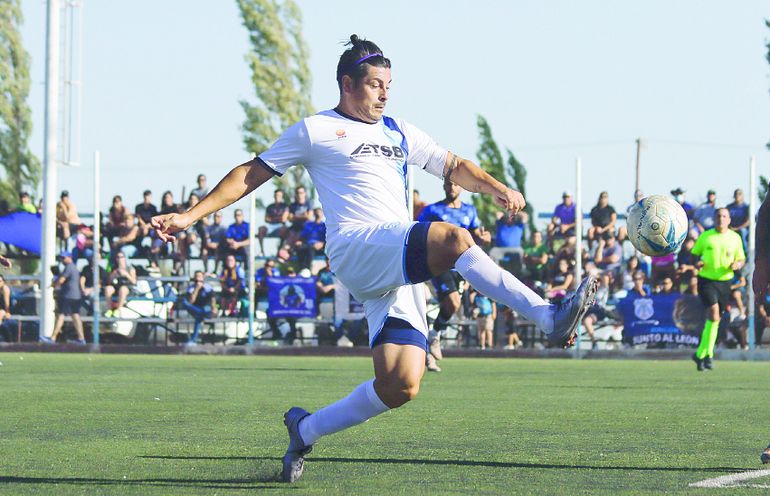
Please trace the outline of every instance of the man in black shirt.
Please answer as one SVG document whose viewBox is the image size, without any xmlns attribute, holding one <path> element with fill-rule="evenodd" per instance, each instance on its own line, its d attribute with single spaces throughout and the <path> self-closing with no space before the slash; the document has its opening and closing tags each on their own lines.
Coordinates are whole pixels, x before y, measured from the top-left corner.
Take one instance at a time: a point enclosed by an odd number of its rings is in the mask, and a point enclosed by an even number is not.
<svg viewBox="0 0 770 496">
<path fill-rule="evenodd" d="M 283 244 L 287 234 L 287 230 L 286 223 L 289 218 L 289 207 L 284 200 L 284 192 L 277 188 L 274 192 L 274 202 L 267 206 L 265 210 L 265 219 L 266 225 L 259 227 L 258 235 L 260 250 L 264 256 L 265 253 L 263 243 L 264 237 L 276 237 L 280 239 L 279 246 Z"/>
<path fill-rule="evenodd" d="M 602 191 L 596 204 L 592 209 L 590 213 L 592 226 L 588 230 L 588 237 L 589 247 L 593 246 L 594 241 L 598 240 L 606 232 L 612 232 L 614 235 L 615 224 L 617 217 L 616 211 L 608 202 L 608 192 Z"/>
<path fill-rule="evenodd" d="M 143 194 L 143 202 L 136 205 L 135 210 L 135 216 L 137 220 L 141 235 L 143 237 L 147 236 L 151 229 L 150 220 L 153 216 L 158 215 L 158 211 L 156 207 L 152 202 L 152 192 L 149 190 L 145 190 Z"/>
</svg>

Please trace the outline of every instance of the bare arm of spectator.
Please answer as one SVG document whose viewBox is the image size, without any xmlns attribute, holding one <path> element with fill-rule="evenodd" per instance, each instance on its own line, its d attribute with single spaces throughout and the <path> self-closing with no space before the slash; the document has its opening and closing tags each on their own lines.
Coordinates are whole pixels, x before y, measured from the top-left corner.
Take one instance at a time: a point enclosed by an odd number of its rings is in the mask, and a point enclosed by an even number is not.
<svg viewBox="0 0 770 496">
<path fill-rule="evenodd" d="M 596 251 L 594 255 L 594 263 L 599 264 L 603 262 L 603 253 L 606 242 L 603 238 L 599 238 L 598 245 Z"/>
<path fill-rule="evenodd" d="M 169 214 L 153 217 L 152 224 L 160 239 L 167 242 L 176 240 L 175 234 L 186 229 L 195 221 L 235 202 L 272 178 L 274 174 L 261 164 L 258 159 L 254 159 L 232 169 L 203 200 L 187 211 L 179 214 Z"/>
<path fill-rule="evenodd" d="M 484 226 L 480 226 L 472 231 L 473 236 L 476 241 L 482 244 L 486 245 L 490 244 L 491 240 L 491 233 L 484 228 Z"/>
</svg>

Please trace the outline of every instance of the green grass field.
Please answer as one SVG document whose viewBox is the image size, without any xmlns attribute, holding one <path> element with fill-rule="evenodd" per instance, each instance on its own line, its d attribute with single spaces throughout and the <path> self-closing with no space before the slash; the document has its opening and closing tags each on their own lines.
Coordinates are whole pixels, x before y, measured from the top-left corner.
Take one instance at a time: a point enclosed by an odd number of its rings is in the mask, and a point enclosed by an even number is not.
<svg viewBox="0 0 770 496">
<path fill-rule="evenodd" d="M 494 494 L 642 494 L 655 492 L 767 494 L 770 477 L 753 479 L 754 488 L 696 489 L 687 485 L 705 479 L 762 468 L 757 455 L 770 439 L 770 363 L 716 362 L 717 371 L 697 374 L 691 362 L 489 359 L 450 359 L 443 361 L 444 373 L 426 376 L 418 400 L 353 429 L 322 439 L 308 459 L 303 479 L 291 487 L 277 481 L 287 438 L 280 416 L 295 403 L 312 410 L 339 398 L 371 375 L 371 361 L 364 358 L 74 355 L 1 353 L 0 358 L 0 494 L 217 494 L 264 491 L 298 494 L 430 494 L 453 493 Z"/>
</svg>

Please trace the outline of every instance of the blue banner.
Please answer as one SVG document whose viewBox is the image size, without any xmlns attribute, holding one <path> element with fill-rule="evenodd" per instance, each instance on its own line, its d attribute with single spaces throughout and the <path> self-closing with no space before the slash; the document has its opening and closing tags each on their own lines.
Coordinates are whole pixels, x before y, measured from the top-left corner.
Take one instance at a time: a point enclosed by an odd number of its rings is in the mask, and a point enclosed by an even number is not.
<svg viewBox="0 0 770 496">
<path fill-rule="evenodd" d="M 663 347 L 689 346 L 697 347 L 704 322 L 705 316 L 703 305 L 698 297 L 693 295 L 683 295 L 679 293 L 661 294 L 652 294 L 644 297 L 634 293 L 630 293 L 616 306 L 622 315 L 624 324 L 623 337 L 625 341 L 632 345 L 641 345 L 645 344 Z"/>
<path fill-rule="evenodd" d="M 35 254 L 39 254 L 41 249 L 42 223 L 40 215 L 27 212 L 17 212 L 1 217 L 0 218 L 0 242 L 6 243 Z"/>
<path fill-rule="evenodd" d="M 285 318 L 289 317 L 298 318 L 307 317 L 313 319 L 316 315 L 316 287 L 314 278 L 290 277 L 269 277 L 267 281 L 268 289 L 268 318 Z"/>
</svg>

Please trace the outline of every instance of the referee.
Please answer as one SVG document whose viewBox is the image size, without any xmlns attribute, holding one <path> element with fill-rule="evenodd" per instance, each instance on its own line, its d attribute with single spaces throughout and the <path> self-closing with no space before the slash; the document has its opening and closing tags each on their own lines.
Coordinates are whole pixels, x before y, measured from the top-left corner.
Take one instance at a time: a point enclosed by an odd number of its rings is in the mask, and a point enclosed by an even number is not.
<svg viewBox="0 0 770 496">
<path fill-rule="evenodd" d="M 706 308 L 706 319 L 699 346 L 693 357 L 699 371 L 713 368 L 712 363 L 715 343 L 717 338 L 720 316 L 725 311 L 730 299 L 730 284 L 736 270 L 740 270 L 745 262 L 745 256 L 740 235 L 729 229 L 730 219 L 729 211 L 725 208 L 718 208 L 715 213 L 715 227 L 706 231 L 699 236 L 692 250 L 692 254 L 700 257 L 698 280 L 698 288 L 699 294 Z"/>
</svg>

